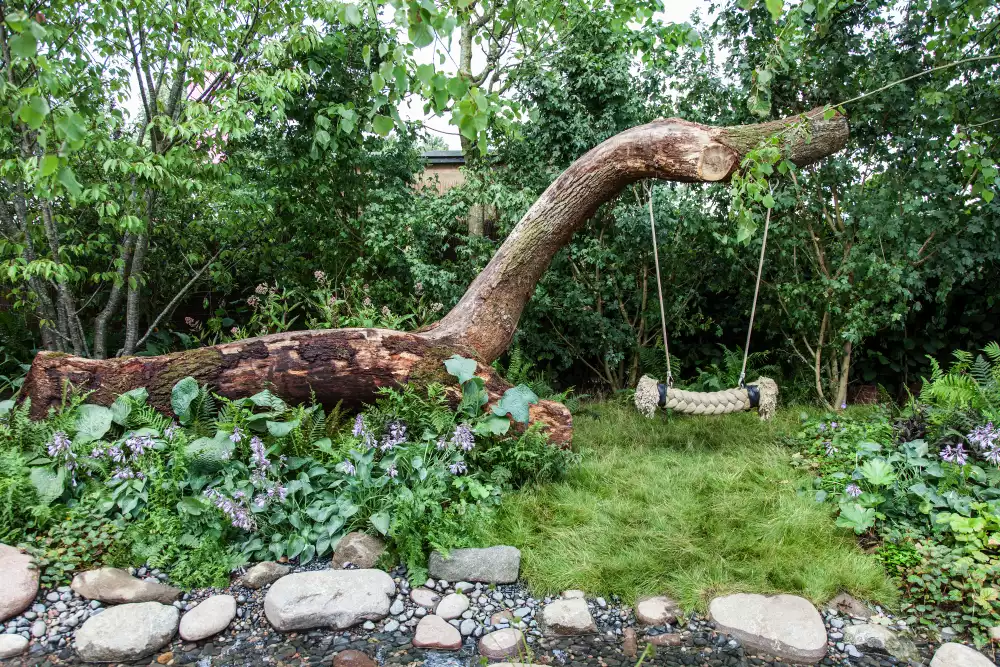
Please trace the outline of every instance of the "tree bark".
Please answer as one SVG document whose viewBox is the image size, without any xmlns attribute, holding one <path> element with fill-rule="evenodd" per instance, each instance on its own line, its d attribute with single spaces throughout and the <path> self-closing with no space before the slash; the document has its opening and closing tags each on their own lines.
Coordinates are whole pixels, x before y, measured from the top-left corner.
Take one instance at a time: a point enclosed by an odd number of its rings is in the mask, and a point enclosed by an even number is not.
<svg viewBox="0 0 1000 667">
<path fill-rule="evenodd" d="M 744 156 L 763 139 L 784 131 L 802 119 L 796 117 L 763 124 L 718 129 L 677 119 L 665 119 L 627 130 L 597 146 L 570 166 L 532 206 L 455 307 L 441 321 L 416 334 L 374 329 L 353 329 L 289 332 L 161 356 L 92 360 L 55 353 L 38 353 L 26 380 L 23 394 L 32 398 L 32 416 L 41 416 L 61 400 L 63 382 L 70 381 L 77 389 L 93 392 L 88 400 L 108 404 L 119 394 L 137 387 L 147 387 L 153 405 L 168 411 L 170 387 L 189 374 L 225 396 L 246 396 L 266 387 L 290 401 L 308 401 L 311 395 L 326 405 L 341 400 L 356 405 L 373 399 L 379 388 L 438 380 L 451 385 L 442 365 L 455 352 L 478 360 L 478 373 L 495 399 L 509 386 L 488 366 L 508 348 L 522 311 L 555 254 L 600 206 L 630 184 L 646 177 L 693 183 L 728 180 Z M 847 121 L 841 115 L 825 121 L 820 113 L 810 112 L 806 132 L 792 131 L 783 145 L 788 158 L 801 167 L 842 149 L 848 137 Z M 567 443 L 571 435 L 571 415 L 562 405 L 544 401 L 532 409 L 532 418 L 545 424 L 553 440 Z"/>
</svg>

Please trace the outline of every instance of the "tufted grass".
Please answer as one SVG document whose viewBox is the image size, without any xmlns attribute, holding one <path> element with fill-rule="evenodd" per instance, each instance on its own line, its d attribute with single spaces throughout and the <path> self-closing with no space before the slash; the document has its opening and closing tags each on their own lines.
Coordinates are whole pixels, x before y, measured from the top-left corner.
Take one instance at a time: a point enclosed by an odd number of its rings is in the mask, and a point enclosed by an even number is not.
<svg viewBox="0 0 1000 667">
<path fill-rule="evenodd" d="M 629 407 L 613 403 L 594 404 L 576 418 L 575 442 L 584 459 L 566 481 L 508 495 L 492 525 L 485 527 L 484 541 L 515 545 L 522 549 L 522 575 L 536 594 L 553 594 L 576 587 L 594 595 L 618 594 L 630 602 L 642 594 L 668 593 L 688 609 L 704 610 L 710 597 L 728 592 L 795 593 L 820 604 L 844 590 L 858 597 L 892 605 L 898 595 L 876 559 L 860 551 L 851 532 L 835 527 L 831 509 L 796 491 L 808 477 L 790 465 L 791 452 L 777 443 L 781 434 L 797 427 L 799 410 L 783 410 L 772 423 L 763 424 L 751 413 L 713 417 L 661 417 L 648 422 Z"/>
</svg>

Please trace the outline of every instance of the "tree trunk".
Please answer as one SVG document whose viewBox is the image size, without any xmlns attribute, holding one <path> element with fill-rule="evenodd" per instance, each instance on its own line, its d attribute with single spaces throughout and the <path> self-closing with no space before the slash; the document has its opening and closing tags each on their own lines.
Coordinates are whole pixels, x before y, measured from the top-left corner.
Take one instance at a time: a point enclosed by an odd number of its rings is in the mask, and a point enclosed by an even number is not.
<svg viewBox="0 0 1000 667">
<path fill-rule="evenodd" d="M 162 356 L 91 360 L 52 353 L 38 353 L 26 380 L 23 393 L 32 399 L 32 414 L 38 418 L 60 402 L 64 380 L 93 393 L 88 400 L 109 404 L 116 395 L 137 387 L 147 387 L 153 404 L 168 411 L 170 387 L 188 374 L 227 396 L 246 396 L 266 387 L 291 401 L 307 401 L 312 393 L 324 405 L 341 400 L 356 404 L 372 400 L 379 388 L 438 380 L 449 383 L 442 362 L 456 352 L 476 359 L 492 396 L 496 398 L 508 387 L 488 365 L 508 348 L 522 311 L 555 254 L 599 207 L 630 184 L 646 177 L 685 182 L 728 180 L 746 153 L 765 139 L 802 120 L 798 117 L 763 124 L 729 128 L 714 128 L 676 119 L 665 119 L 627 130 L 597 146 L 570 166 L 532 206 L 455 307 L 442 320 L 416 334 L 373 329 L 354 329 L 290 332 Z M 791 132 L 783 145 L 790 160 L 803 167 L 844 147 L 848 134 L 847 122 L 841 115 L 825 121 L 820 113 L 811 112 L 807 133 Z M 571 435 L 571 414 L 561 405 L 544 401 L 532 410 L 533 419 L 545 423 L 553 440 L 567 443 Z"/>
</svg>

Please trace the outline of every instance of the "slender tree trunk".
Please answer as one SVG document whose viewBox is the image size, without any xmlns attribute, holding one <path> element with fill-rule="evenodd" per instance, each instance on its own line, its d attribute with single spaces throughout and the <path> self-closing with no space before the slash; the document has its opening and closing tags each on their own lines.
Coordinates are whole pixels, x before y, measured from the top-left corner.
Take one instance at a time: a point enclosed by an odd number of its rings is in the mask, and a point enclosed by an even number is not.
<svg viewBox="0 0 1000 667">
<path fill-rule="evenodd" d="M 59 400 L 64 380 L 93 393 L 91 399 L 108 404 L 117 394 L 142 385 L 150 389 L 156 404 L 166 409 L 169 387 L 188 374 L 212 385 L 225 395 L 245 395 L 265 386 L 292 400 L 307 400 L 310 395 L 325 404 L 345 399 L 357 402 L 371 401 L 379 387 L 447 379 L 442 373 L 443 361 L 455 353 L 475 357 L 492 393 L 497 394 L 506 386 L 488 367 L 509 345 L 521 314 L 538 281 L 556 254 L 602 203 L 617 195 L 626 185 L 647 177 L 687 182 L 727 180 L 748 150 L 800 120 L 794 118 L 765 124 L 732 128 L 713 128 L 677 119 L 661 120 L 615 135 L 576 161 L 545 192 L 529 210 L 459 302 L 441 321 L 419 333 L 350 329 L 283 333 L 159 357 L 126 358 L 98 361 L 48 354 L 37 355 L 25 383 L 24 395 L 32 397 L 32 414 L 41 415 Z M 826 121 L 816 112 L 809 122 L 808 142 L 797 132 L 782 144 L 789 158 L 801 167 L 843 148 L 849 132 L 845 118 L 838 116 Z M 564 407 L 545 402 L 534 409 L 556 440 L 569 438 L 572 419 Z"/>
</svg>

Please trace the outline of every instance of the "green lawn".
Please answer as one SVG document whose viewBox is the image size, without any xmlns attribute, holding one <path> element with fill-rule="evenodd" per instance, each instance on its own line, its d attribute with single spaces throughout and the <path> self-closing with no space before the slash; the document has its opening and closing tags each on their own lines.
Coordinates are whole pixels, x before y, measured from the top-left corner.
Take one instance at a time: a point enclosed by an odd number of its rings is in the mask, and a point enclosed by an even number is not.
<svg viewBox="0 0 1000 667">
<path fill-rule="evenodd" d="M 711 596 L 725 592 L 797 593 L 820 604 L 844 589 L 858 597 L 893 604 L 896 592 L 877 561 L 859 550 L 852 534 L 836 527 L 829 508 L 796 493 L 804 474 L 790 466 L 790 452 L 776 442 L 783 430 L 796 428 L 798 410 L 783 411 L 772 423 L 762 424 L 754 413 L 712 417 L 660 417 L 648 422 L 629 407 L 609 403 L 593 405 L 575 419 L 575 443 L 583 455 L 582 464 L 562 483 L 522 491 L 506 499 L 496 523 L 488 528 L 490 541 L 518 546 L 522 551 L 522 574 L 537 594 L 552 594 L 575 587 L 596 595 L 620 594 L 630 601 L 639 595 L 665 592 L 689 608 L 704 609 Z"/>
</svg>

